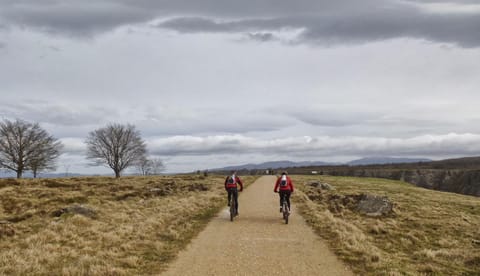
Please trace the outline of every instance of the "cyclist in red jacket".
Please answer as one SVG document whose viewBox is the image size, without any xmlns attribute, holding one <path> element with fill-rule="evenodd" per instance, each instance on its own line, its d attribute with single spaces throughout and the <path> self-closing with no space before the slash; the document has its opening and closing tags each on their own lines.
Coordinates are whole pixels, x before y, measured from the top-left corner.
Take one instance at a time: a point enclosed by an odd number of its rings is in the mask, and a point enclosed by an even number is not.
<svg viewBox="0 0 480 276">
<path fill-rule="evenodd" d="M 274 190 L 275 193 L 279 192 L 280 200 L 280 212 L 282 212 L 282 201 L 285 196 L 286 198 L 289 211 L 290 209 L 290 199 L 291 193 L 295 192 L 294 191 L 294 188 L 293 183 L 291 179 L 287 174 L 286 172 L 282 172 L 282 175 L 277 179 Z"/>
<path fill-rule="evenodd" d="M 230 207 L 232 195 L 235 203 L 236 215 L 238 215 L 238 207 L 239 209 L 238 200 L 238 191 L 242 192 L 243 190 L 243 184 L 240 178 L 236 175 L 236 171 L 232 171 L 230 175 L 226 177 L 225 182 L 225 189 L 228 193 L 228 207 L 229 205 Z M 240 187 L 240 190 L 238 190 L 237 183 Z"/>
</svg>

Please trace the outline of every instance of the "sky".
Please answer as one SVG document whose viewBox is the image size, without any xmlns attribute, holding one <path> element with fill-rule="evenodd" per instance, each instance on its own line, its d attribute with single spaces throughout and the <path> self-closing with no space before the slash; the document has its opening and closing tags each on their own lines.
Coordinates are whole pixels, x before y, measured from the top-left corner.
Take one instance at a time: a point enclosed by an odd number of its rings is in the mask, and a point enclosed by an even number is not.
<svg viewBox="0 0 480 276">
<path fill-rule="evenodd" d="M 57 172 L 112 173 L 107 167 L 92 167 L 85 158 L 85 139 L 90 132 L 111 123 L 132 124 L 141 132 L 151 158 L 162 158 L 168 173 L 185 172 L 249 163 L 284 160 L 342 162 L 370 156 L 415 157 L 438 159 L 480 155 L 480 114 L 477 110 L 480 102 L 480 4 L 475 0 L 245 0 L 241 1 L 227 0 L 0 0 L 0 117 L 7 120 L 20 119 L 37 123 L 62 142 L 64 149 L 58 161 Z"/>
</svg>

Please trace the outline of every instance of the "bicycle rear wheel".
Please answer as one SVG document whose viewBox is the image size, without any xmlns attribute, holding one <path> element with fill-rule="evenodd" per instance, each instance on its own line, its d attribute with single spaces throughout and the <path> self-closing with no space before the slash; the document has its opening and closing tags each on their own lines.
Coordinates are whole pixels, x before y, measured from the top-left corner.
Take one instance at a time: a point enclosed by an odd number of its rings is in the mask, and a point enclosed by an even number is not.
<svg viewBox="0 0 480 276">
<path fill-rule="evenodd" d="M 235 216 L 235 202 L 234 204 L 233 199 L 230 207 L 230 221 L 233 221 L 233 219 Z"/>
<path fill-rule="evenodd" d="M 285 221 L 286 224 L 288 224 L 288 219 L 289 215 L 288 204 L 285 202 L 284 202 L 282 207 L 283 211 L 283 217 Z"/>
</svg>

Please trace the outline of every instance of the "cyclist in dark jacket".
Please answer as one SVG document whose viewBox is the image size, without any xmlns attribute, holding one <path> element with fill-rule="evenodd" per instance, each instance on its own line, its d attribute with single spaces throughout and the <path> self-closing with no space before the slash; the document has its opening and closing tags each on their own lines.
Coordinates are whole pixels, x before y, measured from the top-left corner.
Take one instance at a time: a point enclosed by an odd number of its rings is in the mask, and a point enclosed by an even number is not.
<svg viewBox="0 0 480 276">
<path fill-rule="evenodd" d="M 294 188 L 293 183 L 289 176 L 288 176 L 286 172 L 282 172 L 282 175 L 277 179 L 274 190 L 275 193 L 279 192 L 280 200 L 280 212 L 282 212 L 282 201 L 285 196 L 287 203 L 289 211 L 290 209 L 290 199 L 291 193 L 295 192 L 294 191 Z"/>
<path fill-rule="evenodd" d="M 232 171 L 230 175 L 226 177 L 225 182 L 225 189 L 228 193 L 228 206 L 230 206 L 232 197 L 232 195 L 234 200 L 236 211 L 236 215 L 238 215 L 238 210 L 239 206 L 238 201 L 238 191 L 242 192 L 243 190 L 243 184 L 240 178 L 236 175 L 236 171 Z M 239 191 L 237 185 L 241 186 Z"/>
</svg>

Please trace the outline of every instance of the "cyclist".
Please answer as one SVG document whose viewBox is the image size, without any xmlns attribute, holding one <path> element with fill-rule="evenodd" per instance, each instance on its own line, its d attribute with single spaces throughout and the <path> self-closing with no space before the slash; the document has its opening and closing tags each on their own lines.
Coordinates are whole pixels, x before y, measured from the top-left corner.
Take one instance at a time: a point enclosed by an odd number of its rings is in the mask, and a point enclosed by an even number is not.
<svg viewBox="0 0 480 276">
<path fill-rule="evenodd" d="M 291 179 L 287 174 L 287 172 L 282 172 L 282 175 L 277 179 L 274 190 L 275 193 L 279 192 L 280 200 L 280 212 L 282 212 L 282 201 L 285 196 L 287 203 L 289 211 L 290 209 L 290 199 L 291 193 L 295 192 L 294 191 L 294 188 L 293 183 Z"/>
<path fill-rule="evenodd" d="M 228 193 L 228 205 L 229 207 L 231 203 L 232 195 L 235 203 L 236 214 L 234 215 L 238 215 L 238 211 L 239 207 L 238 202 L 238 191 L 242 192 L 243 190 L 243 184 L 240 178 L 236 175 L 237 171 L 231 171 L 231 175 L 230 175 L 226 177 L 224 187 L 225 185 L 225 189 Z M 240 190 L 238 190 L 237 183 L 240 187 Z"/>
</svg>

